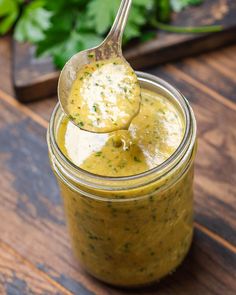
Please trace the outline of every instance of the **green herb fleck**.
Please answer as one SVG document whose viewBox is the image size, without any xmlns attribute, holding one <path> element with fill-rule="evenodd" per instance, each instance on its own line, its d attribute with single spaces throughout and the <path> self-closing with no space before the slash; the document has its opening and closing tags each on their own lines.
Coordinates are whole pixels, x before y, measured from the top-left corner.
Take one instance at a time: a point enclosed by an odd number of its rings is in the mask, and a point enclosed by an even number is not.
<svg viewBox="0 0 236 295">
<path fill-rule="evenodd" d="M 97 105 L 94 104 L 93 107 L 93 109 L 96 113 L 97 111 Z"/>
<path fill-rule="evenodd" d="M 83 127 L 84 125 L 85 124 L 81 121 L 77 123 L 78 127 Z"/>
<path fill-rule="evenodd" d="M 112 203 L 113 202 L 109 201 L 108 200 L 107 207 L 111 208 L 112 207 Z"/>
<path fill-rule="evenodd" d="M 126 253 L 127 252 L 130 250 L 130 245 L 132 245 L 128 242 L 123 245 L 123 249 Z"/>
<path fill-rule="evenodd" d="M 90 246 L 91 250 L 95 250 L 95 249 L 94 245 L 90 244 L 89 243 L 89 248 Z"/>
<path fill-rule="evenodd" d="M 134 161 L 137 162 L 141 163 L 141 160 L 136 156 L 134 156 Z"/>
<path fill-rule="evenodd" d="M 150 196 L 149 199 L 150 202 L 153 202 L 154 200 L 153 196 Z"/>
</svg>

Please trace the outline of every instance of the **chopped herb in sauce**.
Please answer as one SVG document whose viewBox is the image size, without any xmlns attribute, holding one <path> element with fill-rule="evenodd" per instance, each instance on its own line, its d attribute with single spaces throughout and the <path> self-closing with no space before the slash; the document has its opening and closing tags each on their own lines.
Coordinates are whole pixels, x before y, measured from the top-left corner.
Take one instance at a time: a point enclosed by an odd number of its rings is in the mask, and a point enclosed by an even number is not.
<svg viewBox="0 0 236 295">
<path fill-rule="evenodd" d="M 136 156 L 134 156 L 134 161 L 137 162 L 141 163 L 141 160 Z"/>
<path fill-rule="evenodd" d="M 93 108 L 96 113 L 98 109 L 97 105 L 94 104 L 93 107 Z"/>
<path fill-rule="evenodd" d="M 80 127 L 83 127 L 84 125 L 85 124 L 81 121 L 76 124 Z"/>
</svg>

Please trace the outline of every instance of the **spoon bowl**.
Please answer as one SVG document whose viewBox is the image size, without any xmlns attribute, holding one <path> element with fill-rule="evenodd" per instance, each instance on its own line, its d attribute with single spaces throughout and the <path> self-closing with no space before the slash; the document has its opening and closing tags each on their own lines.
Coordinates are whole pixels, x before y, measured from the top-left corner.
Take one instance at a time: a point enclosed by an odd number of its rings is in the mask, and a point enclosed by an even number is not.
<svg viewBox="0 0 236 295">
<path fill-rule="evenodd" d="M 68 108 L 68 99 L 73 83 L 76 79 L 79 71 L 86 65 L 100 61 L 104 61 L 115 58 L 119 58 L 123 63 L 129 66 L 131 71 L 135 74 L 133 70 L 125 59 L 122 54 L 122 38 L 124 30 L 127 20 L 132 1 L 133 0 L 122 0 L 114 22 L 112 27 L 109 33 L 103 42 L 99 45 L 93 48 L 79 52 L 72 56 L 65 65 L 62 70 L 59 77 L 58 86 L 58 96 L 61 107 L 64 112 L 68 115 L 70 119 L 74 124 L 78 125 L 72 116 L 71 117 Z M 101 130 L 102 131 L 96 130 L 96 131 L 88 129 L 83 126 L 78 126 L 82 129 L 92 132 L 99 132 L 103 133 L 105 131 Z M 134 114 L 128 123 L 130 123 L 134 116 L 136 116 L 139 111 L 140 103 L 139 106 L 135 111 Z M 120 128 L 112 128 L 111 132 L 118 129 Z"/>
</svg>

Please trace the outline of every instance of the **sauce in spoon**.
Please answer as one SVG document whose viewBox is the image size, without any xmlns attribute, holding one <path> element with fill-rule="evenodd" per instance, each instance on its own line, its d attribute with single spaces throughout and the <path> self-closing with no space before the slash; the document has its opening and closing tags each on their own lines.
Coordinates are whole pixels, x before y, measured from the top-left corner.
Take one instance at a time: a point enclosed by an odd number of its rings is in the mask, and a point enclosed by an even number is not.
<svg viewBox="0 0 236 295">
<path fill-rule="evenodd" d="M 127 130 L 133 118 L 138 114 L 141 100 L 140 92 L 140 87 L 135 73 L 123 56 L 121 47 L 122 41 L 122 37 L 132 0 L 122 0 L 116 17 L 113 25 L 108 35 L 102 43 L 98 46 L 78 53 L 71 57 L 62 70 L 59 78 L 58 87 L 58 96 L 62 109 L 69 117 L 70 121 L 84 130 L 99 133 L 110 132 L 122 129 Z"/>
<path fill-rule="evenodd" d="M 105 60 L 96 61 L 83 66 L 77 74 L 76 80 L 73 83 L 68 99 L 67 109 L 74 123 L 83 129 L 94 132 L 103 133 L 123 129 L 128 129 L 132 119 L 139 112 L 140 104 L 140 87 L 135 73 L 128 63 L 122 57 L 117 57 Z"/>
</svg>

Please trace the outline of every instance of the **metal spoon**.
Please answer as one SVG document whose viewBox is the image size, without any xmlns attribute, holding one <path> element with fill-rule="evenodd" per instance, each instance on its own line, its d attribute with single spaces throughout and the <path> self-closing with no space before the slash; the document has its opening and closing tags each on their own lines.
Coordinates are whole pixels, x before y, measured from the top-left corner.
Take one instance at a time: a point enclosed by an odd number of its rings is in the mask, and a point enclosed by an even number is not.
<svg viewBox="0 0 236 295">
<path fill-rule="evenodd" d="M 102 43 L 98 46 L 78 53 L 71 57 L 62 70 L 59 78 L 58 85 L 58 96 L 60 104 L 63 110 L 68 116 L 70 115 L 67 108 L 68 97 L 73 83 L 76 78 L 78 72 L 83 66 L 96 61 L 106 60 L 111 58 L 120 57 L 126 64 L 127 62 L 122 54 L 122 38 L 129 12 L 131 6 L 132 0 L 122 0 L 114 22 L 112 27 L 108 35 Z M 82 125 L 80 128 L 85 130 Z M 137 112 L 133 117 L 138 114 L 138 109 Z M 71 117 L 69 118 L 73 121 Z"/>
</svg>

